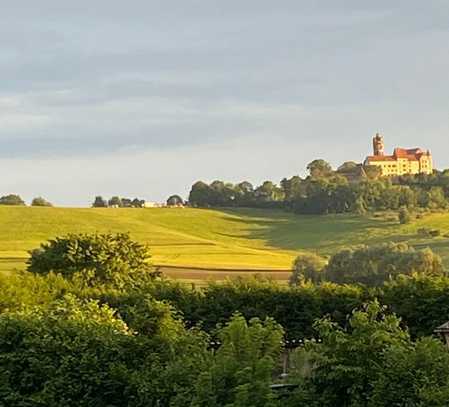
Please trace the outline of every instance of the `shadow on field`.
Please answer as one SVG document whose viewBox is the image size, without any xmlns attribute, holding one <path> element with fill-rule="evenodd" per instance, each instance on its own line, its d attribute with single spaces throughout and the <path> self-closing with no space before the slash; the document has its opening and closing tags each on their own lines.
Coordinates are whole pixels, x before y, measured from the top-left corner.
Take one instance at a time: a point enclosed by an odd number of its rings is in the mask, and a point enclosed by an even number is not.
<svg viewBox="0 0 449 407">
<path fill-rule="evenodd" d="M 225 215 L 226 222 L 236 222 L 246 224 L 247 238 L 264 241 L 267 246 L 274 248 L 288 250 L 316 250 L 325 254 L 334 252 L 344 246 L 380 243 L 388 241 L 402 241 L 411 237 L 400 233 L 397 222 L 354 215 L 345 214 L 341 215 L 298 215 L 278 210 L 252 209 L 220 209 Z M 233 236 L 222 234 L 229 237 Z"/>
</svg>

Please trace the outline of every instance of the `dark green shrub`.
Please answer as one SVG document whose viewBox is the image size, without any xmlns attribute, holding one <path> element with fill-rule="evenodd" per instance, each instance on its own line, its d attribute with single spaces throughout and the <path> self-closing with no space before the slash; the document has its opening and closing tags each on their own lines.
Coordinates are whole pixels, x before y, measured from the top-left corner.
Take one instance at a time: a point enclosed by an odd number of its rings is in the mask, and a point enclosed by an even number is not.
<svg viewBox="0 0 449 407">
<path fill-rule="evenodd" d="M 262 321 L 257 318 L 253 318 L 248 322 L 240 315 L 236 313 L 225 326 L 218 331 L 218 338 L 221 345 L 215 353 L 213 363 L 210 369 L 201 373 L 194 390 L 195 394 L 194 400 L 191 406 L 209 406 L 217 407 L 221 406 L 246 407 L 275 407 L 279 406 L 270 387 L 275 369 L 280 358 L 283 335 L 283 328 L 273 320 L 269 318 Z"/>
<path fill-rule="evenodd" d="M 185 330 L 181 322 L 174 319 L 168 306 L 152 301 L 146 313 L 158 329 L 158 335 L 146 335 L 127 326 L 112 308 L 94 301 L 81 301 L 70 295 L 45 307 L 23 312 L 0 314 L 0 406 L 86 407 L 91 406 L 107 407 L 132 406 L 138 407 L 151 406 L 188 406 L 193 396 L 192 389 L 200 373 L 208 369 L 208 353 L 206 347 L 205 335 Z M 157 307 L 155 313 L 150 310 Z"/>
<path fill-rule="evenodd" d="M 28 271 L 38 274 L 47 274 L 51 272 L 62 275 L 66 278 L 77 279 L 88 285 L 94 285 L 98 283 L 112 283 L 121 286 L 132 277 L 150 273 L 151 277 L 157 274 L 151 264 L 151 256 L 147 247 L 132 240 L 128 234 L 72 234 L 65 237 L 57 238 L 41 245 L 39 249 L 30 252 L 31 256 L 28 262 Z"/>
<path fill-rule="evenodd" d="M 432 338 L 423 338 L 414 343 L 406 329 L 402 326 L 400 318 L 388 313 L 378 302 L 374 301 L 365 306 L 363 310 L 354 312 L 349 320 L 347 329 L 343 329 L 328 318 L 321 319 L 314 324 L 322 342 L 305 344 L 311 371 L 303 377 L 298 378 L 301 386 L 284 405 L 293 407 L 305 405 L 314 407 L 359 406 L 385 407 L 390 406 L 446 406 L 449 392 L 449 373 L 447 368 L 449 361 L 449 353 L 441 342 Z"/>
</svg>

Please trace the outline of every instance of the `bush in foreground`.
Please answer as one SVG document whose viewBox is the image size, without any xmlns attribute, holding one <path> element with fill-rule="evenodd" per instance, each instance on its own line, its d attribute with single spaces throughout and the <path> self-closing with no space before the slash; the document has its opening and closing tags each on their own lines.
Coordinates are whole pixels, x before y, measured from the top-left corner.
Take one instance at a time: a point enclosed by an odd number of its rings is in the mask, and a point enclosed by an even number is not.
<svg viewBox="0 0 449 407">
<path fill-rule="evenodd" d="M 208 369 L 208 354 L 204 336 L 184 329 L 181 323 L 176 321 L 168 308 L 161 303 L 152 303 L 159 308 L 153 317 L 160 330 L 164 331 L 164 335 L 152 336 L 133 330 L 107 305 L 100 306 L 97 301 L 81 301 L 72 296 L 66 297 L 44 307 L 25 312 L 5 313 L 0 316 L 0 398 L 5 406 L 46 406 L 50 407 L 109 406 L 133 406 L 138 407 L 163 405 L 184 406 L 192 398 L 191 390 L 200 372 Z M 158 319 L 159 310 L 165 307 L 164 319 Z M 171 326 L 178 326 L 174 331 Z"/>
<path fill-rule="evenodd" d="M 0 316 L 0 398 L 5 406 L 46 406 L 51 407 L 68 406 L 131 406 L 138 407 L 155 406 L 190 407 L 248 406 L 257 407 L 278 406 L 270 387 L 273 370 L 278 361 L 283 332 L 281 327 L 272 320 L 262 321 L 255 319 L 249 322 L 237 314 L 217 334 L 222 346 L 215 352 L 209 348 L 209 337 L 197 329 L 187 330 L 169 305 L 147 298 L 142 308 L 132 310 L 131 325 L 127 324 L 113 308 L 92 300 L 79 300 L 71 294 L 42 307 L 20 312 L 4 312 Z"/>
<path fill-rule="evenodd" d="M 302 379 L 300 389 L 289 405 L 327 406 L 364 406 L 375 407 L 398 406 L 446 406 L 449 393 L 449 353 L 441 342 L 431 338 L 424 338 L 413 343 L 406 329 L 402 328 L 400 319 L 394 315 L 385 313 L 385 308 L 375 301 L 368 304 L 365 309 L 356 311 L 352 314 L 347 329 L 343 329 L 326 318 L 318 321 L 315 326 L 322 343 L 310 343 L 306 345 L 308 364 L 311 368 Z"/>
</svg>

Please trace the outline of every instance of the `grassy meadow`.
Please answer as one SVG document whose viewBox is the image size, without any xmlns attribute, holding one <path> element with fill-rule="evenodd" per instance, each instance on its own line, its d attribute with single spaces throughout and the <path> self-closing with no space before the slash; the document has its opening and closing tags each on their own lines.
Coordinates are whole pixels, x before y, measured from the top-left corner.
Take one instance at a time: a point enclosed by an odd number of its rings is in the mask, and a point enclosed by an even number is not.
<svg viewBox="0 0 449 407">
<path fill-rule="evenodd" d="M 326 257 L 344 247 L 355 245 L 406 240 L 417 246 L 429 246 L 443 257 L 449 267 L 449 238 L 421 239 L 416 230 L 422 227 L 437 228 L 444 234 L 449 233 L 449 214 L 430 214 L 408 225 L 400 225 L 388 216 L 376 217 L 349 215 L 305 216 L 290 214 L 282 211 L 249 209 L 209 210 L 185 208 L 125 209 L 92 209 L 29 207 L 0 207 L 0 273 L 24 268 L 28 251 L 37 247 L 47 239 L 73 232 L 129 232 L 134 239 L 148 244 L 152 250 L 154 263 L 169 275 L 187 280 L 222 279 L 229 275 L 249 274 L 257 271 L 279 280 L 287 280 L 292 260 L 301 252 L 313 252 Z"/>
</svg>

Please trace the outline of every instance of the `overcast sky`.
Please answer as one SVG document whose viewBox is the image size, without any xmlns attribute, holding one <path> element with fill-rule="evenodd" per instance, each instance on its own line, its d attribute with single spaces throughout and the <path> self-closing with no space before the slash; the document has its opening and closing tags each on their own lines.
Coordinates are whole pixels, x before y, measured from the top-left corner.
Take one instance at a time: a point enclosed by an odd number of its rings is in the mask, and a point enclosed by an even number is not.
<svg viewBox="0 0 449 407">
<path fill-rule="evenodd" d="M 190 185 L 197 180 L 250 181 L 257 184 L 268 178 L 278 182 L 282 177 L 303 174 L 305 165 L 314 158 L 325 158 L 335 166 L 346 160 L 361 161 L 371 150 L 371 138 L 376 131 L 384 133 L 388 151 L 397 146 L 430 148 L 438 168 L 449 168 L 449 0 L 310 1 L 294 0 L 148 0 L 144 1 L 96 0 L 59 1 L 0 0 L 0 195 L 16 192 L 28 200 L 39 194 L 60 205 L 87 206 L 96 194 L 138 197 L 158 201 L 175 192 L 187 197 Z"/>
</svg>

